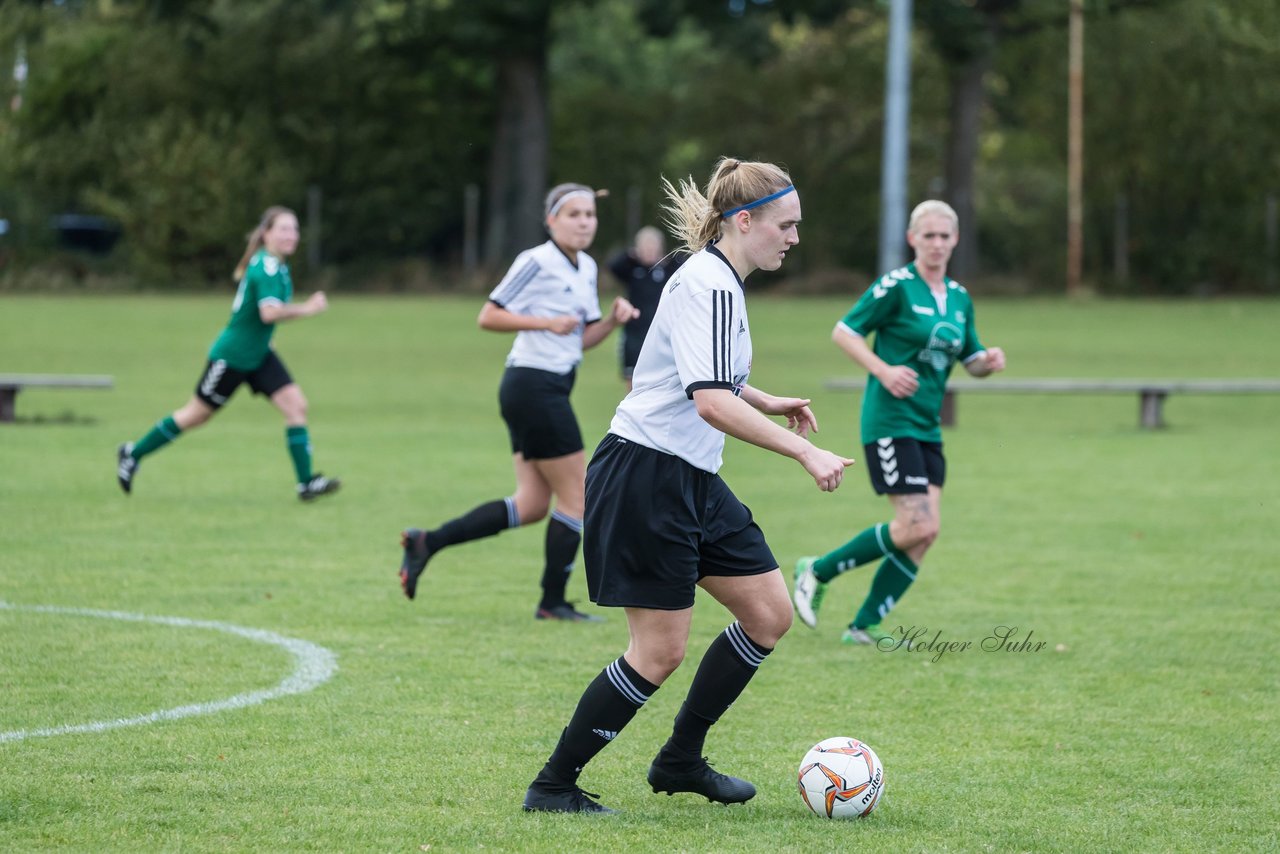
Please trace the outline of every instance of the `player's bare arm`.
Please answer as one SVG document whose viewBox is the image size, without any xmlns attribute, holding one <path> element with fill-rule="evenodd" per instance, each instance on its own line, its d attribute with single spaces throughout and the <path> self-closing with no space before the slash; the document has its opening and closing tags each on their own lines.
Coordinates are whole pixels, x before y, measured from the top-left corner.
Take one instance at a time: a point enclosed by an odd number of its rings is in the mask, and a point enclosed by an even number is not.
<svg viewBox="0 0 1280 854">
<path fill-rule="evenodd" d="M 890 365 L 875 354 L 862 336 L 849 331 L 843 326 L 837 325 L 832 334 L 833 341 L 854 361 L 876 378 L 890 394 L 899 399 L 912 396 L 919 387 L 918 374 L 914 369 L 904 365 Z"/>
<path fill-rule="evenodd" d="M 801 436 L 806 436 L 811 432 L 819 432 L 816 417 L 810 408 L 811 400 L 791 397 L 781 397 L 769 394 L 748 385 L 743 387 L 740 397 L 765 415 L 785 416 L 787 420 L 787 428 Z"/>
<path fill-rule="evenodd" d="M 328 309 L 327 296 L 321 291 L 317 291 L 309 296 L 306 300 L 299 303 L 286 303 L 272 302 L 259 306 L 259 316 L 265 324 L 272 324 L 302 317 L 314 316 Z"/>
<path fill-rule="evenodd" d="M 585 329 L 583 335 L 583 349 L 590 349 L 602 342 L 618 326 L 624 325 L 639 316 L 639 312 L 629 301 L 622 297 L 616 297 L 613 302 L 610 311 L 602 318 L 588 325 Z"/>
<path fill-rule="evenodd" d="M 530 330 L 548 330 L 560 335 L 570 334 L 578 327 L 580 320 L 578 316 L 570 314 L 547 317 L 519 314 L 509 311 L 493 302 L 486 302 L 477 319 L 478 326 L 488 331 L 503 332 L 516 332 Z"/>
<path fill-rule="evenodd" d="M 845 467 L 852 465 L 855 461 L 818 448 L 806 439 L 789 431 L 773 421 L 728 389 L 710 388 L 694 391 L 694 400 L 699 416 L 716 429 L 741 440 L 793 459 L 800 463 L 823 491 L 833 491 L 840 485 Z"/>
</svg>

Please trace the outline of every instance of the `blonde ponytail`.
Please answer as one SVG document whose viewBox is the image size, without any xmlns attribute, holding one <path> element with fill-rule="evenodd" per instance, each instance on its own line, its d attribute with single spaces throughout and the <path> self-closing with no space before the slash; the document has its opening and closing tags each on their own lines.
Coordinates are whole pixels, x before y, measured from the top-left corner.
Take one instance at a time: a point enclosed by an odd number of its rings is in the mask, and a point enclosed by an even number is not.
<svg viewBox="0 0 1280 854">
<path fill-rule="evenodd" d="M 717 163 L 703 195 L 691 176 L 674 185 L 663 176 L 662 184 L 669 203 L 663 206 L 665 224 L 687 252 L 696 253 L 721 235 L 725 213 L 760 201 L 791 186 L 791 179 L 783 169 L 771 163 L 747 161 L 722 156 Z M 766 208 L 771 201 L 759 205 Z"/>
</svg>

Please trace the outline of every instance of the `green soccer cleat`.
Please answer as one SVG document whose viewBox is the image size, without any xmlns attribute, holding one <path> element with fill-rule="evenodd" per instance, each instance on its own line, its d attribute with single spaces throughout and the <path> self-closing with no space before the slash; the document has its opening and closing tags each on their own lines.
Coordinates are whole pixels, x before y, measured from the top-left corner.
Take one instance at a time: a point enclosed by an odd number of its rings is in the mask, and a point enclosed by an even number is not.
<svg viewBox="0 0 1280 854">
<path fill-rule="evenodd" d="M 820 581 L 813 572 L 813 566 L 818 557 L 802 557 L 796 561 L 794 580 L 793 605 L 801 621 L 810 628 L 816 628 L 818 612 L 827 588 L 827 583 Z"/>
<path fill-rule="evenodd" d="M 841 643 L 847 645 L 879 645 L 882 640 L 894 640 L 891 634 L 882 630 L 879 623 L 864 627 L 857 627 L 851 626 L 842 634 Z"/>
</svg>

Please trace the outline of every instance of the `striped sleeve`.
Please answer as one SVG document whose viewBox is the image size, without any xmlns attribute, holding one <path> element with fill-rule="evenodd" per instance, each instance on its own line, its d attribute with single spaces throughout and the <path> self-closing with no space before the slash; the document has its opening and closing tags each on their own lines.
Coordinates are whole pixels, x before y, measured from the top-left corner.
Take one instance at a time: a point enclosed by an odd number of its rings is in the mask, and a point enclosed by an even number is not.
<svg viewBox="0 0 1280 854">
<path fill-rule="evenodd" d="M 710 289 L 700 293 L 690 294 L 682 311 L 677 312 L 672 335 L 672 348 L 679 377 L 687 395 L 691 400 L 694 391 L 707 388 L 734 389 L 734 344 L 738 325 L 742 320 L 735 315 L 733 293 L 722 289 Z"/>
<path fill-rule="evenodd" d="M 491 292 L 489 299 L 501 307 L 513 310 L 512 305 L 518 303 L 521 294 L 526 288 L 538 275 L 541 269 L 537 260 L 522 253 L 496 288 Z"/>
</svg>

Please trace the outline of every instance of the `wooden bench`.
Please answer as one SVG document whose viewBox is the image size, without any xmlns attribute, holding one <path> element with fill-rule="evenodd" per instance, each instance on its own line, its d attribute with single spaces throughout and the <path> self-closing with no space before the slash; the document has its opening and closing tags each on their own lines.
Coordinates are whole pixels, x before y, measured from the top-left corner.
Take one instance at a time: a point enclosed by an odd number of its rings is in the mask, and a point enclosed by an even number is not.
<svg viewBox="0 0 1280 854">
<path fill-rule="evenodd" d="M 35 387 L 66 388 L 113 388 L 113 377 L 106 375 L 63 375 L 41 374 L 0 374 L 0 422 L 13 422 L 15 418 L 15 401 L 17 393 L 24 388 Z"/>
<path fill-rule="evenodd" d="M 1163 416 L 1163 404 L 1170 394 L 1280 394 L 1280 379 L 1198 379 L 1192 380 L 1158 379 L 993 379 L 949 382 L 941 411 L 941 425 L 954 426 L 956 419 L 956 395 L 961 393 L 1068 394 L 1139 394 L 1139 426 L 1146 429 L 1158 429 L 1166 426 Z M 864 390 L 865 379 L 838 378 L 826 381 L 825 387 L 830 390 Z"/>
</svg>

